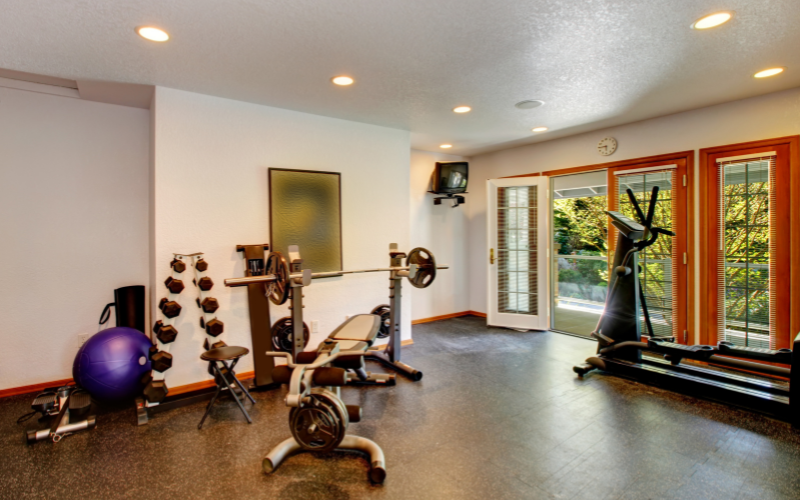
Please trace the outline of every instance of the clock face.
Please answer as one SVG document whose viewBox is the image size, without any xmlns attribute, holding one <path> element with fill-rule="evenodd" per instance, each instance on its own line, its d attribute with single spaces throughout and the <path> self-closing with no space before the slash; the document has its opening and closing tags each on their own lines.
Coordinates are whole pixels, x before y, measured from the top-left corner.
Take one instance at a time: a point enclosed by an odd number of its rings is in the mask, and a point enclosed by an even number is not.
<svg viewBox="0 0 800 500">
<path fill-rule="evenodd" d="M 617 147 L 617 141 L 612 137 L 606 137 L 599 142 L 597 147 L 598 151 L 601 155 L 607 156 L 613 154 Z"/>
</svg>

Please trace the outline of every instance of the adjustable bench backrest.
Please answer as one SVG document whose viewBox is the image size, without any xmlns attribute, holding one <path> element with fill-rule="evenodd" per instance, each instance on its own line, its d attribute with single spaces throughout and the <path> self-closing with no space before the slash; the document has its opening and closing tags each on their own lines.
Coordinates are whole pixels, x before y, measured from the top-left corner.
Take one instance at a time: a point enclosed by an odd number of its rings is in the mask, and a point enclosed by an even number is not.
<svg viewBox="0 0 800 500">
<path fill-rule="evenodd" d="M 380 326 L 380 317 L 372 314 L 359 314 L 351 317 L 333 331 L 328 338 L 338 342 L 342 351 L 362 350 L 366 351 L 374 342 L 377 336 Z"/>
</svg>

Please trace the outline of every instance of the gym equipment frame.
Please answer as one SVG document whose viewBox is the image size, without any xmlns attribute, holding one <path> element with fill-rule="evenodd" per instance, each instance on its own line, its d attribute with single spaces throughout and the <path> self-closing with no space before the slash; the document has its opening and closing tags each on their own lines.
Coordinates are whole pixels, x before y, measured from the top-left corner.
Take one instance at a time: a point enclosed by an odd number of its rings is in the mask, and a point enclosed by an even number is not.
<svg viewBox="0 0 800 500">
<path fill-rule="evenodd" d="M 91 397 L 88 393 L 74 386 L 65 386 L 48 390 L 38 395 L 32 404 L 32 409 L 42 414 L 41 423 L 47 423 L 46 427 L 39 429 L 33 429 L 26 431 L 26 442 L 29 444 L 48 439 L 55 443 L 59 442 L 64 437 L 79 431 L 94 428 L 96 424 L 96 418 L 94 414 L 90 414 L 92 406 Z M 83 417 L 87 417 L 80 420 L 74 417 Z"/>
<path fill-rule="evenodd" d="M 370 456 L 370 480 L 375 483 L 382 483 L 386 476 L 384 453 L 376 443 L 366 438 L 346 434 L 350 422 L 358 422 L 361 418 L 361 407 L 354 405 L 345 405 L 341 398 L 341 387 L 347 384 L 350 379 L 349 369 L 363 364 L 363 357 L 376 338 L 380 324 L 379 316 L 363 314 L 350 317 L 320 344 L 316 352 L 301 352 L 295 353 L 269 352 L 269 356 L 286 358 L 287 365 L 274 368 L 272 376 L 274 381 L 289 384 L 289 391 L 285 399 L 286 406 L 290 407 L 289 424 L 292 436 L 279 444 L 268 453 L 261 463 L 265 473 L 272 473 L 289 454 L 301 451 L 329 452 L 338 449 L 362 451 Z M 294 325 L 302 325 L 302 288 L 311 284 L 311 270 L 302 270 L 302 260 L 297 246 L 289 246 L 289 259 L 292 271 L 288 279 L 291 283 L 291 308 Z M 286 262 L 277 251 L 277 261 Z"/>
<path fill-rule="evenodd" d="M 772 350 L 739 346 L 723 340 L 716 345 L 681 345 L 672 337 L 654 337 L 643 291 L 639 285 L 638 253 L 655 242 L 659 234 L 673 236 L 673 232 L 652 226 L 659 187 L 654 186 L 646 218 L 630 188 L 626 191 L 641 223 L 632 220 L 617 212 L 606 212 L 619 232 L 610 284 L 604 311 L 592 336 L 598 340 L 597 355 L 572 368 L 581 378 L 592 370 L 597 369 L 690 395 L 731 404 L 787 420 L 795 427 L 800 427 L 800 335 L 794 338 L 793 349 Z M 715 370 L 698 364 L 680 363 L 684 358 L 724 367 L 728 370 Z M 640 308 L 650 336 L 646 343 L 641 341 Z M 788 364 L 790 368 L 753 362 L 749 360 L 783 364 Z M 788 383 L 768 378 L 776 376 L 790 379 Z M 742 371 L 754 372 L 762 377 L 751 377 Z"/>
<path fill-rule="evenodd" d="M 402 279 L 407 278 L 412 285 L 418 288 L 425 288 L 435 280 L 437 269 L 449 269 L 449 266 L 437 266 L 433 254 L 420 246 L 407 254 L 399 251 L 396 242 L 389 246 L 390 267 L 356 270 L 310 273 L 310 269 L 302 272 L 293 262 L 291 266 L 279 252 L 273 252 L 268 257 L 265 275 L 225 279 L 225 285 L 230 287 L 247 286 L 264 283 L 266 294 L 274 304 L 280 305 L 286 302 L 292 289 L 298 286 L 297 279 L 308 273 L 310 278 L 320 278 L 351 274 L 375 272 L 390 272 L 390 312 L 389 341 L 384 350 L 381 346 L 373 346 L 362 358 L 375 361 L 398 372 L 414 381 L 422 379 L 422 373 L 401 361 L 401 315 Z M 302 315 L 302 296 L 292 293 L 292 347 L 291 354 L 295 360 L 304 347 L 304 337 Z M 394 375 L 387 376 L 386 380 L 376 374 L 356 370 L 357 377 L 352 377 L 350 381 L 356 384 L 394 384 Z M 407 265 L 402 265 L 405 258 Z"/>
</svg>

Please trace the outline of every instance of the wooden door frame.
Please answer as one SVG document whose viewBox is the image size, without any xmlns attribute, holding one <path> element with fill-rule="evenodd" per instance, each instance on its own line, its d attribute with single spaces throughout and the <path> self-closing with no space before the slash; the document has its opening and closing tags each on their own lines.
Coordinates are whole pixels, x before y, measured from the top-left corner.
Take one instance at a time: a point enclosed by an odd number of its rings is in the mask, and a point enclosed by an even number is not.
<svg viewBox="0 0 800 500">
<path fill-rule="evenodd" d="M 549 195 L 548 191 L 549 183 L 547 179 L 539 179 L 527 181 L 520 179 L 519 181 L 506 178 L 495 178 L 486 180 L 487 194 L 487 240 L 490 258 L 492 249 L 498 249 L 497 265 L 491 261 L 487 267 L 487 325 L 492 326 L 500 326 L 512 328 L 524 328 L 545 331 L 550 329 L 549 283 L 549 276 L 548 247 L 540 248 L 539 241 L 547 241 L 547 236 L 550 232 L 549 227 L 550 223 L 548 215 Z M 504 324 L 495 324 L 501 315 L 510 313 L 501 313 L 496 302 L 498 289 L 495 285 L 498 271 L 496 266 L 499 266 L 499 250 L 496 245 L 492 245 L 497 237 L 497 213 L 492 213 L 494 207 L 495 212 L 500 209 L 493 201 L 497 187 L 529 186 L 532 184 L 544 186 L 540 194 L 537 189 L 537 205 L 538 229 L 536 264 L 537 278 L 537 310 L 538 328 L 530 328 L 530 324 L 523 321 L 513 325 L 513 320 Z M 544 205 L 545 210 L 539 210 L 539 205 Z M 539 273 L 543 266 L 545 270 L 544 274 Z M 507 184 L 502 186 L 497 184 Z"/>
<path fill-rule="evenodd" d="M 678 288 L 678 300 L 684 304 L 684 313 L 679 315 L 679 320 L 685 317 L 685 323 L 679 326 L 678 330 L 687 330 L 688 344 L 693 344 L 695 337 L 694 330 L 696 312 L 695 307 L 695 286 L 694 251 L 695 245 L 694 190 L 694 150 L 678 152 L 583 166 L 551 170 L 541 172 L 508 176 L 504 178 L 541 176 L 554 177 L 606 169 L 609 176 L 613 176 L 613 171 L 617 171 L 654 166 L 675 164 L 684 166 L 679 175 L 686 175 L 685 202 L 685 225 L 686 229 L 685 250 L 687 257 L 687 263 L 684 267 L 685 271 L 685 277 L 683 281 L 687 286 L 682 290 Z M 608 195 L 609 211 L 613 197 Z M 611 238 L 609 238 L 609 253 L 611 249 Z M 608 193 L 613 184 L 609 183 Z M 684 342 L 680 335 L 677 340 Z"/>
<path fill-rule="evenodd" d="M 711 270 L 716 266 L 716 252 L 711 248 L 718 238 L 715 218 L 717 196 L 709 196 L 710 191 L 718 188 L 717 184 L 710 182 L 715 178 L 716 158 L 727 156 L 735 156 L 769 151 L 776 148 L 784 148 L 789 152 L 786 156 L 788 180 L 784 193 L 788 192 L 788 199 L 778 200 L 778 213 L 787 214 L 784 222 L 791 231 L 787 240 L 790 246 L 786 260 L 790 266 L 789 281 L 783 296 L 777 298 L 779 312 L 786 307 L 789 311 L 785 320 L 778 319 L 778 325 L 789 332 L 778 330 L 776 339 L 777 347 L 791 347 L 791 340 L 800 328 L 800 308 L 791 308 L 791 298 L 800 297 L 800 230 L 791 230 L 800 227 L 800 177 L 800 136 L 789 136 L 699 149 L 699 184 L 701 201 L 700 206 L 700 220 L 712 222 L 704 227 L 702 232 L 704 237 L 700 239 L 700 261 L 702 265 L 700 275 L 700 289 L 709 291 L 700 305 L 700 338 L 703 345 L 715 341 L 717 332 L 718 296 L 715 285 L 716 279 Z"/>
</svg>

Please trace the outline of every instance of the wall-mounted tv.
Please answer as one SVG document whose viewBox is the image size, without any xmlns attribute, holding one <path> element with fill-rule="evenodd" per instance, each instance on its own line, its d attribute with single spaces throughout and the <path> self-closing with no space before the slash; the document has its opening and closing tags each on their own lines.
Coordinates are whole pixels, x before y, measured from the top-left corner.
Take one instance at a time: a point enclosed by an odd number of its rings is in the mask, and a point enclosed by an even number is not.
<svg viewBox="0 0 800 500">
<path fill-rule="evenodd" d="M 468 180 L 468 162 L 437 162 L 433 178 L 432 187 L 432 192 L 438 194 L 458 194 L 466 192 Z"/>
</svg>

